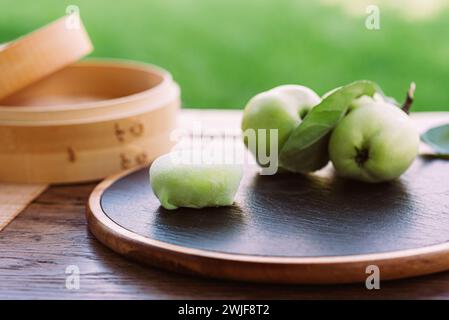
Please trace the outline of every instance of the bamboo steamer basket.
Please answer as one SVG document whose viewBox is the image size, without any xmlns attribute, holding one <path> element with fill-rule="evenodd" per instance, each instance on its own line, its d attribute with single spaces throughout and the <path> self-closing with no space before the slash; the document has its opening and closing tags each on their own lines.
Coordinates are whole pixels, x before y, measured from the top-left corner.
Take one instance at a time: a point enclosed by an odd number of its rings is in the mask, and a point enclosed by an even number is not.
<svg viewBox="0 0 449 320">
<path fill-rule="evenodd" d="M 74 13 L 63 17 L 29 34 L 9 43 L 0 44 L 0 99 L 8 96 L 19 90 L 76 61 L 83 57 L 92 51 L 93 47 L 86 31 L 78 14 Z"/>
<path fill-rule="evenodd" d="M 71 183 L 97 180 L 126 169 L 151 162 L 158 156 L 169 151 L 173 144 L 170 140 L 170 135 L 176 124 L 176 117 L 180 104 L 180 90 L 168 72 L 152 65 L 113 60 L 92 60 L 73 64 L 30 86 L 0 101 L 0 181 L 5 182 L 36 183 Z"/>
</svg>

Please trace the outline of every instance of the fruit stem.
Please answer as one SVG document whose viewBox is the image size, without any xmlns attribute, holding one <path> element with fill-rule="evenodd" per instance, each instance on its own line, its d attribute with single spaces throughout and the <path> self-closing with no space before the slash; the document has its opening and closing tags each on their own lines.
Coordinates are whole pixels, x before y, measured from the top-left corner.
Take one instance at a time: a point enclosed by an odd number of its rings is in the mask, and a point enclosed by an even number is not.
<svg viewBox="0 0 449 320">
<path fill-rule="evenodd" d="M 414 100 L 414 94 L 416 87 L 415 81 L 410 84 L 410 86 L 406 96 L 406 99 L 402 107 L 402 109 L 405 113 L 409 114 L 410 109 L 412 104 Z"/>
</svg>

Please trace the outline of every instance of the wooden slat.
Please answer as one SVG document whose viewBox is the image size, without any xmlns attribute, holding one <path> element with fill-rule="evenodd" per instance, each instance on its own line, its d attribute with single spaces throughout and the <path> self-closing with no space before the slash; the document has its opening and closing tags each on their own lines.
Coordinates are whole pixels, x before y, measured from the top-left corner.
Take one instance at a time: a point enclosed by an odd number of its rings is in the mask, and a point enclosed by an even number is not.
<svg viewBox="0 0 449 320">
<path fill-rule="evenodd" d="M 0 231 L 8 225 L 24 208 L 47 188 L 47 185 L 43 184 L 39 185 L 30 185 L 14 184 L 0 183 Z"/>
</svg>

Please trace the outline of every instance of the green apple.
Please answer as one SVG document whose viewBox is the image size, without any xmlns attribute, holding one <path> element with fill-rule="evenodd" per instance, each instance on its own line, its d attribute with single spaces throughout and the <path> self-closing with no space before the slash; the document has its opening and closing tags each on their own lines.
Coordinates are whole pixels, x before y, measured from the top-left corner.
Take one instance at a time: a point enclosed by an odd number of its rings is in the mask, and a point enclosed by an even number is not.
<svg viewBox="0 0 449 320">
<path fill-rule="evenodd" d="M 279 157 L 280 166 L 292 172 L 305 173 L 319 170 L 325 166 L 329 161 L 328 147 L 330 136 L 333 130 L 344 117 L 348 113 L 349 107 L 354 100 L 363 96 L 373 96 L 377 90 L 377 85 L 370 81 L 362 80 L 357 81 L 334 90 L 325 97 L 317 106 L 313 107 L 301 123 L 292 132 L 280 152 Z"/>
<path fill-rule="evenodd" d="M 254 156 L 259 165 L 263 167 L 271 166 L 274 161 L 277 170 L 278 157 L 279 151 L 282 147 L 292 131 L 301 123 L 302 118 L 312 107 L 320 102 L 319 96 L 314 92 L 308 88 L 297 85 L 284 85 L 259 94 L 254 97 L 249 101 L 244 110 L 241 128 L 243 132 L 244 143 Z"/>
<path fill-rule="evenodd" d="M 380 93 L 376 92 L 372 97 L 364 95 L 358 98 L 353 100 L 351 104 L 349 106 L 349 112 L 356 108 L 370 104 L 381 103 L 388 103 L 387 98 L 381 95 Z"/>
<path fill-rule="evenodd" d="M 287 95 L 293 99 L 296 105 L 297 111 L 301 119 L 304 119 L 305 117 L 312 108 L 317 105 L 321 102 L 320 98 L 314 91 L 307 87 L 299 85 L 287 84 L 288 85 L 283 85 L 273 88 L 272 91 L 279 92 L 283 94 Z"/>
<path fill-rule="evenodd" d="M 329 152 L 330 158 L 338 174 L 348 178 L 374 183 L 393 180 L 397 178 L 408 169 L 418 154 L 419 140 L 419 135 L 414 125 L 408 115 L 398 107 L 386 101 L 367 97 L 358 101 L 358 107 L 352 109 L 349 113 L 336 127 L 332 133 L 329 144 Z"/>
</svg>

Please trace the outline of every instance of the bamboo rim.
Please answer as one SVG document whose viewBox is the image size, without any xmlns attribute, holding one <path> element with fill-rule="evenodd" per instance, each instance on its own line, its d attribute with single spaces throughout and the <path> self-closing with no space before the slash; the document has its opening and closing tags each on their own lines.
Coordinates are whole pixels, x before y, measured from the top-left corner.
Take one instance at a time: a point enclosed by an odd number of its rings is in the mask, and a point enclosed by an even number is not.
<svg viewBox="0 0 449 320">
<path fill-rule="evenodd" d="M 155 77 L 160 78 L 160 82 L 156 86 L 151 87 L 144 91 L 125 96 L 99 101 L 76 103 L 69 103 L 55 106 L 41 105 L 26 106 L 8 105 L 4 105 L 4 101 L 0 103 L 0 121 L 0 125 L 17 125 L 24 126 L 53 125 L 96 122 L 95 121 L 116 119 L 125 116 L 135 115 L 144 112 L 161 107 L 176 98 L 180 93 L 179 86 L 174 82 L 170 73 L 161 68 L 154 65 L 123 60 L 111 59 L 90 59 L 87 61 L 79 62 L 68 67 L 66 69 L 84 69 L 88 70 L 93 68 L 108 69 L 112 68 L 121 69 L 125 72 L 141 72 L 145 73 L 150 77 Z M 51 76 L 56 79 L 64 70 Z M 143 104 L 138 102 L 140 101 L 147 101 Z M 43 85 L 40 82 L 37 86 Z"/>
<path fill-rule="evenodd" d="M 78 14 L 72 14 L 63 17 L 47 25 L 13 41 L 0 45 L 0 98 L 4 98 L 29 85 L 70 64 L 78 60 L 91 52 L 93 48 L 92 44 L 86 31 Z M 73 19 L 76 19 L 77 25 L 71 26 Z"/>
</svg>

